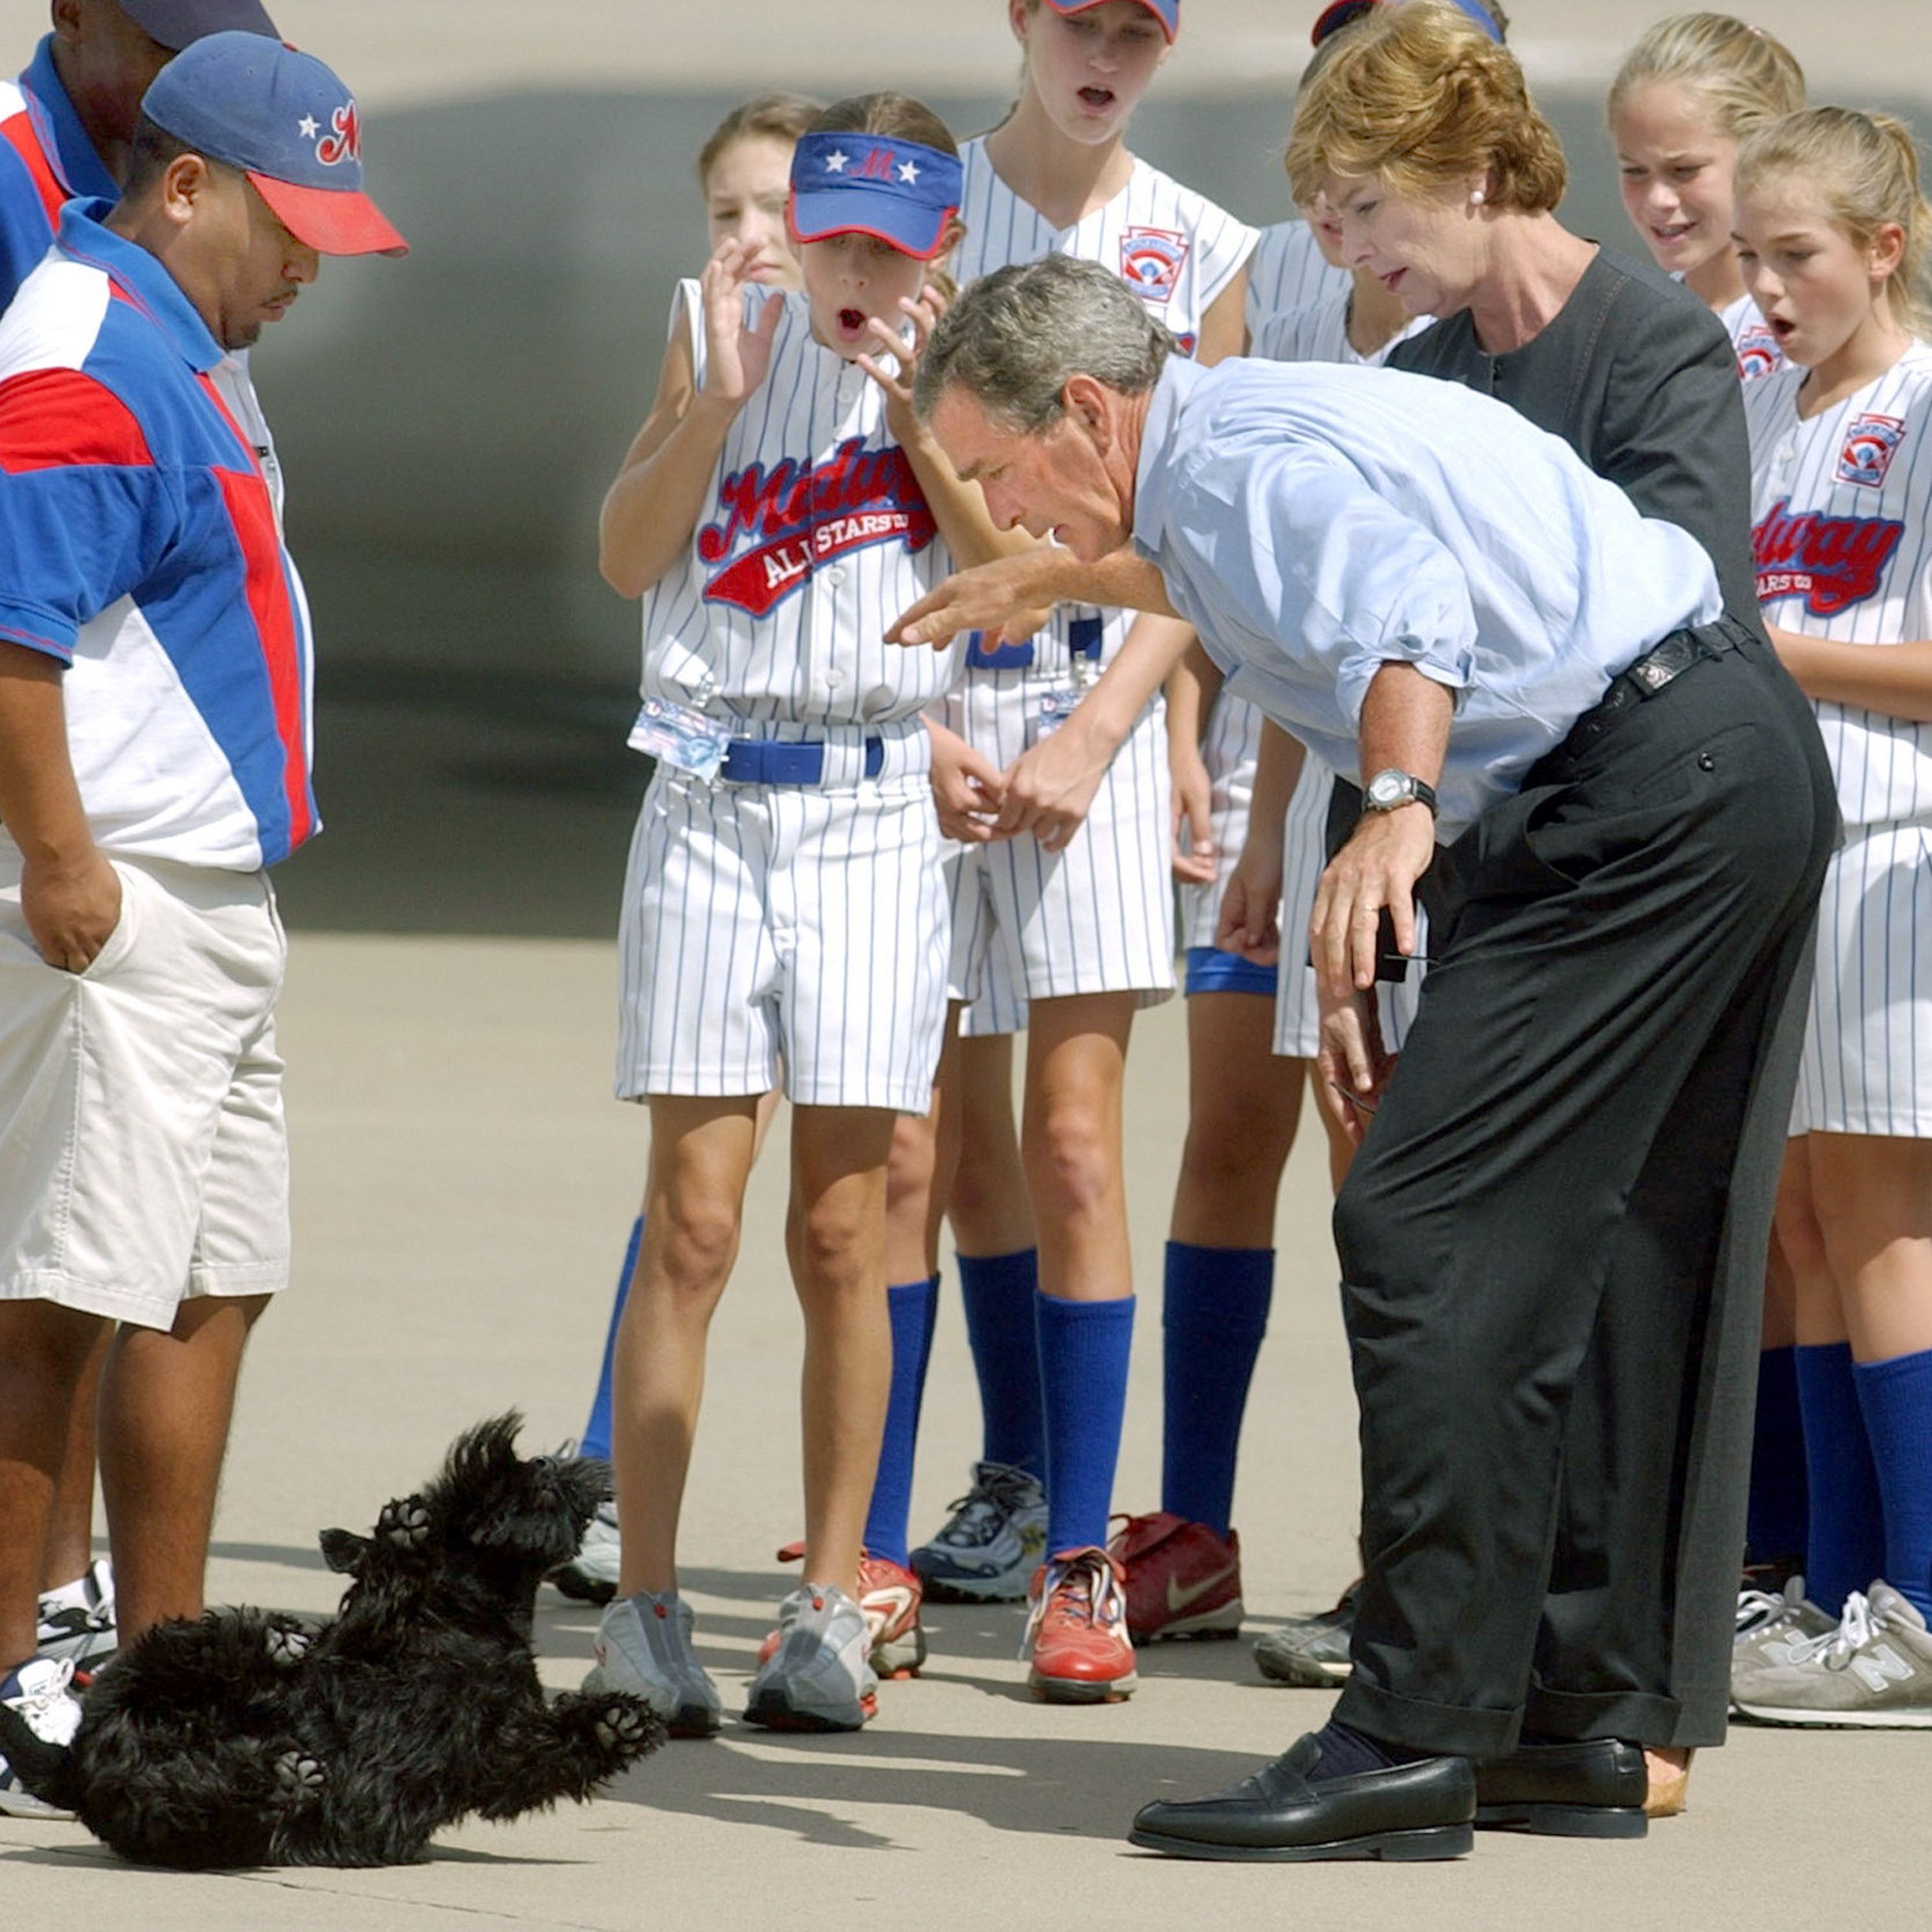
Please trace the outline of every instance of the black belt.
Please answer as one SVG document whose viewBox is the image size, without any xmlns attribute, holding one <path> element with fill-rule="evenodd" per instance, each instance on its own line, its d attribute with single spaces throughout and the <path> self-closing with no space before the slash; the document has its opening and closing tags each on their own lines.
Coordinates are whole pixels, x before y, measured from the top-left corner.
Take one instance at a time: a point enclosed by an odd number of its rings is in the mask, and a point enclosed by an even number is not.
<svg viewBox="0 0 1932 1932">
<path fill-rule="evenodd" d="M 1627 711 L 1652 698 L 1696 663 L 1719 657 L 1739 647 L 1745 634 L 1728 619 L 1719 619 L 1712 624 L 1673 632 L 1614 677 L 1598 704 L 1578 718 L 1564 741 L 1563 749 L 1575 750 L 1591 743 Z"/>
</svg>

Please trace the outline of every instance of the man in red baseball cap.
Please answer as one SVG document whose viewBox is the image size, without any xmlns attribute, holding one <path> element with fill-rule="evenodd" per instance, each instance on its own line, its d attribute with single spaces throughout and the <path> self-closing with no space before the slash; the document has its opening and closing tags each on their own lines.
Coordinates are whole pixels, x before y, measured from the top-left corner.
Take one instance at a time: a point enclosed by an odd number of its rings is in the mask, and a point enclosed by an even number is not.
<svg viewBox="0 0 1932 1932">
<path fill-rule="evenodd" d="M 266 36 L 230 30 L 202 36 L 165 66 L 143 100 L 121 195 L 68 201 L 52 246 L 0 320 L 0 1701 L 46 1742 L 72 1735 L 73 1649 L 49 1641 L 43 1562 L 78 1410 L 93 1407 L 90 1365 L 109 1346 L 98 1403 L 121 1636 L 199 1611 L 213 1505 L 239 1367 L 250 1326 L 287 1274 L 287 1157 L 273 1013 L 285 951 L 265 872 L 319 828 L 309 778 L 311 651 L 307 604 L 283 539 L 271 451 L 238 357 L 316 276 L 321 253 L 402 252 L 403 241 L 363 192 L 356 104 L 324 64 Z M 0 1813 L 47 1811 L 0 1760 Z"/>
<path fill-rule="evenodd" d="M 76 196 L 114 199 L 126 174 L 143 93 L 175 53 L 206 34 L 233 29 L 274 38 L 277 29 L 258 0 L 52 0 L 50 28 L 17 82 L 0 81 L 0 310 L 49 249 L 63 202 Z M 105 1562 L 91 1560 L 92 1505 L 94 1483 L 93 1372 L 74 1405 L 75 1425 L 64 1463 L 41 1582 L 45 1593 L 39 1626 L 43 1650 L 84 1667 L 113 1650 L 116 1637 L 111 1573 Z M 247 422 L 266 467 L 274 472 L 273 451 L 239 360 L 224 363 L 219 376 L 236 413 Z M 9 1809 L 4 1778 L 0 1777 L 0 1813 Z"/>
</svg>

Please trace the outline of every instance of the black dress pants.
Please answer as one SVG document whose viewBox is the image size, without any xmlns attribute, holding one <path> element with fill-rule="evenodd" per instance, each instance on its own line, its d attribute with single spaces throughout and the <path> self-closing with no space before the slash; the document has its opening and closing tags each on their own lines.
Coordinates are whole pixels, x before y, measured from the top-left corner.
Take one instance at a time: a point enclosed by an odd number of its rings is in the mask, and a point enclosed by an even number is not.
<svg viewBox="0 0 1932 1932">
<path fill-rule="evenodd" d="M 1811 711 L 1764 643 L 1730 626 L 1723 655 L 1699 662 L 1594 733 L 1589 719 L 1442 856 L 1428 979 L 1396 1070 L 1335 1209 L 1345 1310 L 1360 1410 L 1366 1566 L 1340 1717 L 1385 1740 L 1476 1757 L 1505 1753 L 1521 1734 L 1708 1744 L 1723 1736 L 1765 1249 L 1795 1075 L 1816 900 L 1838 825 L 1832 781 Z"/>
</svg>

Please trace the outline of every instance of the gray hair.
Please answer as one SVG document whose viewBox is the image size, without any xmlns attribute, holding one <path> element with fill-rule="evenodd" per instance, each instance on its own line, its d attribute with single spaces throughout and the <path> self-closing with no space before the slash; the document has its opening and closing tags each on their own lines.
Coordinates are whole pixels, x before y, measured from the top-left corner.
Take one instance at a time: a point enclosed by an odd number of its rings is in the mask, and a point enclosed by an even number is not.
<svg viewBox="0 0 1932 1932">
<path fill-rule="evenodd" d="M 915 412 L 926 420 L 944 390 L 955 385 L 976 400 L 989 415 L 1020 434 L 1034 434 L 1047 429 L 1063 413 L 1065 384 L 1075 374 L 1085 374 L 1124 394 L 1142 394 L 1152 389 L 1176 341 L 1119 277 L 1098 264 L 1052 253 L 1031 262 L 1003 267 L 972 283 L 947 311 L 918 362 L 913 391 Z"/>
</svg>

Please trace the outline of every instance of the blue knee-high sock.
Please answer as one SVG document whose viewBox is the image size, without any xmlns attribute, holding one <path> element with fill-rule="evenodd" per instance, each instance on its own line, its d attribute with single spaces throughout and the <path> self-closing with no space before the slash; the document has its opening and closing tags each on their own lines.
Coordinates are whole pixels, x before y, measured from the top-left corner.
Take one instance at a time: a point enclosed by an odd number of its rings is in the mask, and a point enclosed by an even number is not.
<svg viewBox="0 0 1932 1932">
<path fill-rule="evenodd" d="M 937 1308 L 939 1277 L 935 1277 L 888 1288 L 892 1339 L 892 1380 L 882 1447 L 864 1533 L 864 1546 L 869 1553 L 904 1566 L 909 1563 L 909 1516 L 920 1416 Z"/>
<path fill-rule="evenodd" d="M 1827 1612 L 1838 1614 L 1849 1592 L 1864 1590 L 1883 1570 L 1885 1556 L 1882 1506 L 1848 1344 L 1798 1345 L 1794 1352 L 1804 1432 L 1809 1512 L 1806 1543 L 1808 1596 Z"/>
<path fill-rule="evenodd" d="M 1036 1296 L 1039 1372 L 1045 1420 L 1049 1553 L 1105 1545 L 1125 1402 L 1134 1306 L 1133 1297 L 1100 1301 L 1077 1301 L 1040 1294 Z"/>
<path fill-rule="evenodd" d="M 1037 1478 L 1045 1475 L 1044 1433 L 1033 1304 L 1037 1290 L 1037 1253 L 1031 1248 L 1000 1257 L 957 1257 L 963 1309 L 982 1404 L 985 1461 L 1026 1469 Z"/>
<path fill-rule="evenodd" d="M 1747 1518 L 1747 1553 L 1756 1561 L 1804 1556 L 1808 1527 L 1804 1428 L 1800 1409 L 1794 1348 L 1765 1348 L 1760 1356 Z"/>
<path fill-rule="evenodd" d="M 631 1231 L 608 1325 L 597 1384 L 589 1416 L 580 1440 L 579 1453 L 583 1456 L 607 1460 L 611 1456 L 613 1369 L 615 1342 L 641 1247 L 645 1222 L 639 1216 Z"/>
<path fill-rule="evenodd" d="M 1163 1317 L 1164 1405 L 1162 1509 L 1226 1536 L 1229 1531 L 1239 1440 L 1252 1372 L 1266 1329 L 1273 1286 L 1274 1250 L 1213 1250 L 1170 1240 L 1166 1246 Z"/>
<path fill-rule="evenodd" d="M 1932 1349 L 1855 1366 L 1854 1373 L 1883 1505 L 1885 1556 L 1883 1576 L 1923 1614 L 1932 1618 Z"/>
</svg>

